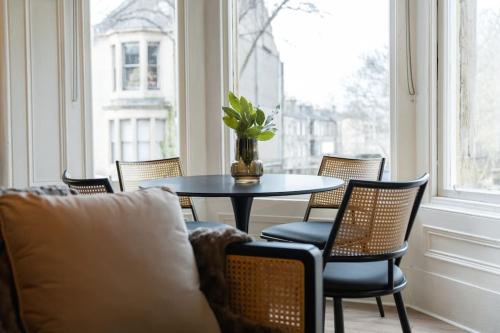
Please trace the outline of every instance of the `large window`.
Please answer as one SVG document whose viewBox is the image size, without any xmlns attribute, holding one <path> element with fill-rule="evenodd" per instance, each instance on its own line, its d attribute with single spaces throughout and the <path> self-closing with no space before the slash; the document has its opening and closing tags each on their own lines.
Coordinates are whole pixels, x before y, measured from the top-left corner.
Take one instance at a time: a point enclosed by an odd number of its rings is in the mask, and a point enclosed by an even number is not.
<svg viewBox="0 0 500 333">
<path fill-rule="evenodd" d="M 156 159 L 178 156 L 179 152 L 176 51 L 176 2 L 171 0 L 132 1 L 126 0 L 111 0 L 107 1 L 91 0 L 92 48 L 92 73 L 94 168 L 96 175 L 116 176 L 115 160 L 130 161 Z"/>
<path fill-rule="evenodd" d="M 260 143 L 260 157 L 265 163 L 266 172 L 307 173 L 316 173 L 323 155 L 330 154 L 366 157 L 380 155 L 390 159 L 390 65 L 389 58 L 390 0 L 318 0 L 312 1 L 290 0 L 238 0 L 234 13 L 236 54 L 235 69 L 235 89 L 261 108 L 269 110 L 279 106 L 278 135 L 270 142 Z M 390 162 L 388 160 L 385 177 L 389 177 Z"/>
<path fill-rule="evenodd" d="M 498 197 L 492 194 L 500 194 L 500 35 L 500 2 L 492 0 L 443 0 L 441 4 L 442 24 L 440 64 L 442 73 L 440 126 L 441 142 L 440 167 L 441 175 L 440 188 L 441 194 L 459 197 L 498 202 Z"/>
</svg>

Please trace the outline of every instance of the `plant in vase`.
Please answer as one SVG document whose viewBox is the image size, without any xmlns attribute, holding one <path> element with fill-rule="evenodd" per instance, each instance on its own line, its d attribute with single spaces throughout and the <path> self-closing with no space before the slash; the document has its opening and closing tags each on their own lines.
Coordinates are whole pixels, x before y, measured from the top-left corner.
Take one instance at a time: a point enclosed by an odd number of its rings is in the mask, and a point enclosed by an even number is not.
<svg viewBox="0 0 500 333">
<path fill-rule="evenodd" d="M 264 111 L 257 107 L 255 107 L 242 95 L 239 99 L 234 93 L 230 92 L 228 96 L 230 107 L 222 107 L 224 114 L 223 121 L 227 126 L 235 131 L 237 137 L 235 149 L 235 160 L 231 166 L 231 174 L 237 183 L 253 183 L 258 182 L 263 173 L 263 164 L 258 158 L 258 141 L 266 141 L 270 140 L 274 137 L 277 130 L 274 120 L 274 116 L 278 113 L 278 109 L 274 110 L 271 114 L 266 115 Z"/>
</svg>

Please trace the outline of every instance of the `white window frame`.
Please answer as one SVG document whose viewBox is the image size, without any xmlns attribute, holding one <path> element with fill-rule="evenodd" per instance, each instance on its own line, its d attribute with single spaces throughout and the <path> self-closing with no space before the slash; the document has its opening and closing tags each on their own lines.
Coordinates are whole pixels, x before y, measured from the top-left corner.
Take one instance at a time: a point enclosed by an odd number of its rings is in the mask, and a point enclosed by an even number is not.
<svg viewBox="0 0 500 333">
<path fill-rule="evenodd" d="M 199 152 L 197 143 L 206 131 L 197 129 L 189 121 L 189 115 L 195 118 L 204 113 L 204 101 L 189 102 L 187 96 L 192 95 L 196 96 L 203 95 L 203 89 L 197 85 L 198 72 L 189 68 L 194 66 L 194 60 L 189 50 L 202 47 L 199 41 L 203 27 L 202 13 L 199 9 L 200 5 L 184 0 L 176 0 L 176 27 L 177 33 L 175 46 L 176 52 L 175 56 L 177 93 L 176 99 L 177 103 L 179 134 L 179 154 L 187 173 L 202 173 L 205 167 L 204 154 Z M 80 28 L 82 32 L 82 44 L 81 63 L 84 64 L 82 76 L 82 90 L 84 97 L 83 107 L 85 111 L 84 123 L 85 131 L 85 176 L 90 178 L 95 176 L 93 160 L 93 151 L 94 147 L 93 140 L 92 98 L 91 43 L 90 0 L 81 1 L 82 18 Z M 116 50 L 117 56 L 117 92 L 122 92 L 121 63 L 121 44 L 117 44 Z M 193 53 L 204 54 L 195 49 Z M 136 91 L 125 91 L 130 94 Z M 191 28 L 187 29 L 188 24 Z"/>
<path fill-rule="evenodd" d="M 451 18 L 456 15 L 457 5 L 455 0 L 437 0 L 438 4 L 438 81 L 437 139 L 438 141 L 437 154 L 438 161 L 437 166 L 437 197 L 463 200 L 473 202 L 498 205 L 500 204 L 500 195 L 495 193 L 489 193 L 485 191 L 469 189 L 466 190 L 450 188 L 450 179 L 455 171 L 455 167 L 452 162 L 452 157 L 454 154 L 455 146 L 452 142 L 452 138 L 456 136 L 456 130 L 454 122 L 449 121 L 453 112 L 457 107 L 455 99 L 448 97 L 454 95 L 455 87 L 459 73 L 454 73 L 449 69 L 452 65 L 457 63 L 457 56 L 454 50 L 458 49 L 458 39 L 452 36 L 453 32 L 452 25 L 456 22 Z"/>
</svg>

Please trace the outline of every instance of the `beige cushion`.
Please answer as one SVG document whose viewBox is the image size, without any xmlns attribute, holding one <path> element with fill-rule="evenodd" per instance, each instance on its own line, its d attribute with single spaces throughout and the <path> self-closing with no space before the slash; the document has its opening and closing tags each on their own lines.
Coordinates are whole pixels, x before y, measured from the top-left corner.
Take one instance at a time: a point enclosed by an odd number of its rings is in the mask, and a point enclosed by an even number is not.
<svg viewBox="0 0 500 333">
<path fill-rule="evenodd" d="M 11 194 L 0 197 L 0 222 L 14 276 L 22 321 L 28 332 L 75 333 L 126 332 L 219 332 L 218 324 L 204 296 L 199 290 L 198 274 L 192 249 L 189 242 L 178 199 L 175 195 L 160 189 L 93 197 L 76 196 L 70 197 L 44 197 L 31 194 Z"/>
</svg>

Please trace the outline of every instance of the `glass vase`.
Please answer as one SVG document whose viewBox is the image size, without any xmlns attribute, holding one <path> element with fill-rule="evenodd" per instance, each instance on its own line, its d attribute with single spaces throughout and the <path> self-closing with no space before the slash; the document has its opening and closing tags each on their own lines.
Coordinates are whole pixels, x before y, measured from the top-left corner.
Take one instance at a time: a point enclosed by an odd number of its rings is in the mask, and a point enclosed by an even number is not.
<svg viewBox="0 0 500 333">
<path fill-rule="evenodd" d="M 239 138 L 236 140 L 235 155 L 235 159 L 231 165 L 231 174 L 235 179 L 235 183 L 255 183 L 259 182 L 260 178 L 263 174 L 263 163 L 258 158 L 258 143 L 256 139 Z"/>
</svg>

